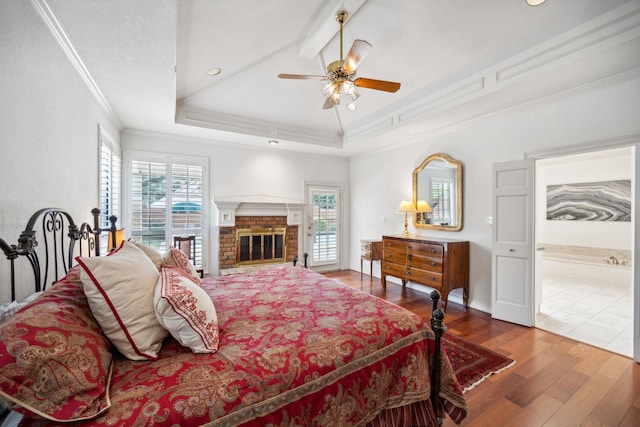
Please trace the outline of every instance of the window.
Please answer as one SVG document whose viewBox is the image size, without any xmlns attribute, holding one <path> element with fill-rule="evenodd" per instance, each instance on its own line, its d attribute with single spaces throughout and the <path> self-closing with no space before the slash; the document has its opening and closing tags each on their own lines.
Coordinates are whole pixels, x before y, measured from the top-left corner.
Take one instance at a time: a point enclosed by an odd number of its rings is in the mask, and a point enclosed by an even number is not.
<svg viewBox="0 0 640 427">
<path fill-rule="evenodd" d="M 109 217 L 115 215 L 118 219 L 118 225 L 122 219 L 120 215 L 121 175 L 121 159 L 120 148 L 106 132 L 102 127 L 99 127 L 99 144 L 100 148 L 99 163 L 99 207 L 101 211 L 100 226 L 103 230 L 110 227 Z M 107 247 L 107 238 L 101 239 L 101 253 L 106 253 Z"/>
<path fill-rule="evenodd" d="M 129 230 L 127 234 L 144 244 L 154 247 L 163 253 L 172 245 L 174 237 L 196 236 L 196 250 L 192 260 L 194 265 L 204 267 L 206 255 L 204 250 L 208 227 L 205 218 L 208 198 L 205 189 L 207 183 L 205 161 L 201 159 L 193 159 L 170 156 L 146 155 L 142 153 L 132 153 L 128 161 L 127 181 L 128 193 L 128 220 Z"/>
<path fill-rule="evenodd" d="M 431 202 L 433 221 L 436 224 L 448 225 L 452 223 L 452 218 L 456 218 L 456 198 L 454 181 L 452 179 L 446 178 L 431 177 Z"/>
</svg>

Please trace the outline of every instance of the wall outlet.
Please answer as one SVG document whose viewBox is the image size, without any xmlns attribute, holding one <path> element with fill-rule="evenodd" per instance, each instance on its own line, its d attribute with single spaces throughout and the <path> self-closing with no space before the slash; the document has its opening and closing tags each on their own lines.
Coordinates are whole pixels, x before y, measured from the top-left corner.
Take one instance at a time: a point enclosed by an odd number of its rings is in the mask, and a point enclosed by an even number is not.
<svg viewBox="0 0 640 427">
<path fill-rule="evenodd" d="M 492 225 L 493 223 L 493 218 L 492 216 L 488 216 L 487 219 L 487 224 Z"/>
</svg>

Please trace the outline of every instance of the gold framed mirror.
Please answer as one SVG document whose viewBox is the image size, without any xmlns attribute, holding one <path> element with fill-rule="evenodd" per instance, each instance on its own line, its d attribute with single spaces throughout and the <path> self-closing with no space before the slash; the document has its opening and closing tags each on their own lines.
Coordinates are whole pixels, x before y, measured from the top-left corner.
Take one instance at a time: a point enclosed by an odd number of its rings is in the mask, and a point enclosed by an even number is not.
<svg viewBox="0 0 640 427">
<path fill-rule="evenodd" d="M 442 153 L 429 155 L 413 172 L 413 203 L 418 211 L 413 217 L 414 226 L 418 228 L 448 231 L 460 231 L 462 227 L 462 176 L 463 168 L 462 163 Z"/>
</svg>

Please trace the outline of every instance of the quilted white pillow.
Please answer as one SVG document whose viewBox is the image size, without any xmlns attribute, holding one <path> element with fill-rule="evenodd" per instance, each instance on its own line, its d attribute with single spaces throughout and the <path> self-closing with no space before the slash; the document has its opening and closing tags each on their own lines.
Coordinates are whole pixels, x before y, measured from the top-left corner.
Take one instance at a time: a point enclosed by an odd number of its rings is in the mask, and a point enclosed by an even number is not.
<svg viewBox="0 0 640 427">
<path fill-rule="evenodd" d="M 200 277 L 198 273 L 193 265 L 188 258 L 186 254 L 179 249 L 174 247 L 170 247 L 163 257 L 162 262 L 162 266 L 174 266 L 178 267 L 183 270 L 186 274 L 192 281 L 198 285 L 201 285 Z"/>
<path fill-rule="evenodd" d="M 201 287 L 193 282 L 181 269 L 174 267 L 162 267 L 155 291 L 154 300 L 157 319 L 181 345 L 188 347 L 195 353 L 213 353 L 217 351 L 219 340 L 218 322 L 215 307 L 211 299 Z"/>
<path fill-rule="evenodd" d="M 168 334 L 156 318 L 153 299 L 159 273 L 155 266 L 148 256 L 133 243 L 125 241 L 121 249 L 109 256 L 89 258 L 83 257 L 76 258 L 82 269 L 80 277 L 91 311 L 105 334 L 117 349 L 126 357 L 133 360 L 156 360 L 163 340 Z"/>
</svg>

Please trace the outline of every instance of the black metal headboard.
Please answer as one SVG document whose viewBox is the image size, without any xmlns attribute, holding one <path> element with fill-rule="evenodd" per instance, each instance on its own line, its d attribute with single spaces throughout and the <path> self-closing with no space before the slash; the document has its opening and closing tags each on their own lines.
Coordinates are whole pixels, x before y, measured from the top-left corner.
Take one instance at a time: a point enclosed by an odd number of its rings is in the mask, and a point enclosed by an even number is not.
<svg viewBox="0 0 640 427">
<path fill-rule="evenodd" d="M 25 229 L 19 236 L 17 245 L 10 244 L 0 237 L 0 246 L 6 257 L 10 261 L 11 299 L 16 300 L 16 260 L 22 256 L 26 257 L 31 266 L 35 283 L 35 292 L 39 292 L 63 277 L 73 265 L 74 257 L 78 255 L 83 256 L 100 256 L 100 237 L 102 233 L 108 231 L 112 240 L 112 247 L 115 247 L 117 217 L 113 216 L 109 218 L 111 224 L 109 229 L 100 229 L 100 209 L 94 208 L 91 212 L 93 216 L 93 226 L 87 223 L 83 223 L 78 227 L 71 216 L 66 212 L 57 208 L 45 208 L 34 213 L 30 218 Z"/>
</svg>

